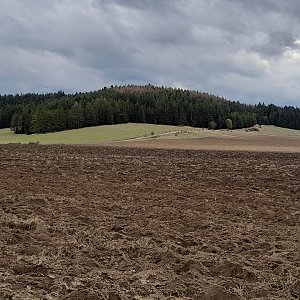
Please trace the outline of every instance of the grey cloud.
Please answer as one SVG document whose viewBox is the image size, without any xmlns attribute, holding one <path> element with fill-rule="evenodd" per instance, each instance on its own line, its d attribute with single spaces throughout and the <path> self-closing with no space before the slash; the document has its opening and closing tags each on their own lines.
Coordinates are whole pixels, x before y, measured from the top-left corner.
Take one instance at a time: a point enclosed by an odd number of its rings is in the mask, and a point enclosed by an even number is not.
<svg viewBox="0 0 300 300">
<path fill-rule="evenodd" d="M 104 5 L 112 7 L 116 5 L 123 6 L 121 7 L 142 11 L 152 11 L 160 14 L 163 13 L 164 15 L 174 13 L 181 13 L 180 7 L 186 3 L 186 1 L 182 0 L 154 0 L 150 1 L 146 0 L 116 0 L 112 1 L 108 0 L 93 0 L 92 2 L 94 6 L 98 7 L 103 8 L 103 4 Z"/>
<path fill-rule="evenodd" d="M 253 50 L 262 54 L 265 56 L 276 56 L 280 55 L 288 48 L 297 48 L 297 45 L 295 44 L 296 38 L 295 36 L 288 32 L 271 32 L 268 36 L 268 42 L 263 45 L 253 47 Z"/>
<path fill-rule="evenodd" d="M 133 83 L 184 87 L 201 90 L 249 102 L 261 101 L 262 96 L 269 101 L 279 103 L 299 104 L 300 94 L 297 86 L 289 82 L 300 82 L 300 75 L 296 68 L 291 68 L 291 64 L 296 65 L 300 64 L 298 50 L 299 44 L 300 20 L 296 12 L 300 12 L 300 2 L 293 0 L 280 1 L 276 0 L 215 0 L 211 1 L 197 0 L 48 0 L 41 1 L 26 0 L 0 0 L 0 93 L 38 91 L 54 91 L 58 89 L 69 91 L 80 91 L 98 89 L 105 85 Z M 287 57 L 287 51 L 292 51 Z"/>
</svg>

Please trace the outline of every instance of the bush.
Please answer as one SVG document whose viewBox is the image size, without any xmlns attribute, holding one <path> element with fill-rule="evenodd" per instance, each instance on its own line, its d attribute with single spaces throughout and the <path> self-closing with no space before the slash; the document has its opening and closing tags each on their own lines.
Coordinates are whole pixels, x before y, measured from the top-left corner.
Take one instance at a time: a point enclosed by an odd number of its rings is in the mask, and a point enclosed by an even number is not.
<svg viewBox="0 0 300 300">
<path fill-rule="evenodd" d="M 230 130 L 233 128 L 233 123 L 231 119 L 226 119 L 226 127 L 229 131 Z"/>
<path fill-rule="evenodd" d="M 210 130 L 215 130 L 217 126 L 216 122 L 212 121 L 210 123 L 209 121 L 208 128 Z"/>
</svg>

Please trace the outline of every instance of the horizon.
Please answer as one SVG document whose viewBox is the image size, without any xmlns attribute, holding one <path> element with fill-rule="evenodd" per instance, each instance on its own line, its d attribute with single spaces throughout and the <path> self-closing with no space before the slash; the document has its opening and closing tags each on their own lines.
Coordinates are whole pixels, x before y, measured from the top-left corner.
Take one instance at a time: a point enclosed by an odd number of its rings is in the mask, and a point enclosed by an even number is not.
<svg viewBox="0 0 300 300">
<path fill-rule="evenodd" d="M 206 94 L 220 98 L 224 98 L 224 100 L 231 102 L 238 102 L 245 105 L 251 105 L 255 106 L 259 105 L 259 104 L 268 106 L 269 105 L 274 105 L 281 108 L 288 107 L 293 107 L 300 110 L 300 106 L 296 105 L 280 105 L 272 103 L 273 102 L 260 101 L 256 103 L 250 103 L 242 101 L 238 99 L 229 99 L 224 96 L 220 95 L 213 94 L 205 91 L 194 90 L 168 86 L 157 86 L 149 83 L 144 85 L 139 85 L 129 84 L 118 86 L 120 85 L 115 85 L 105 86 L 101 88 L 93 90 L 85 91 L 81 91 L 69 92 L 69 93 L 63 90 L 51 91 L 43 93 L 35 92 L 16 93 L 14 94 L 1 94 L 0 92 L 0 97 L 5 96 L 12 96 L 14 97 L 18 95 L 20 96 L 28 94 L 35 94 L 39 95 L 46 94 L 51 94 L 51 93 L 55 94 L 61 92 L 65 94 L 66 96 L 73 95 L 81 93 L 91 93 L 95 92 L 100 91 L 106 88 L 108 89 L 112 87 L 115 88 L 120 88 L 128 86 L 141 87 L 154 86 L 152 87 L 159 88 L 163 88 L 168 89 L 170 88 L 176 90 L 176 89 L 180 90 L 193 92 Z"/>
</svg>

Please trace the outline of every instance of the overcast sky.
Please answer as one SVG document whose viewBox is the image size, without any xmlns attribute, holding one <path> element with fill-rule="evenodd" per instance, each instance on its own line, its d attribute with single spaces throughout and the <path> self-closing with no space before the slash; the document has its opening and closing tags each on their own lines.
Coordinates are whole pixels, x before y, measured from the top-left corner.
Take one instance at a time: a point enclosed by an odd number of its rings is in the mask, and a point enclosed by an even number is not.
<svg viewBox="0 0 300 300">
<path fill-rule="evenodd" d="M 192 89 L 207 92 L 248 103 L 271 102 L 280 105 L 293 105 L 300 106 L 300 0 L 90 0 L 0 0 L 0 93 L 50 92 L 61 90 L 68 92 L 96 90 L 105 86 L 129 84 L 150 84 Z"/>
</svg>

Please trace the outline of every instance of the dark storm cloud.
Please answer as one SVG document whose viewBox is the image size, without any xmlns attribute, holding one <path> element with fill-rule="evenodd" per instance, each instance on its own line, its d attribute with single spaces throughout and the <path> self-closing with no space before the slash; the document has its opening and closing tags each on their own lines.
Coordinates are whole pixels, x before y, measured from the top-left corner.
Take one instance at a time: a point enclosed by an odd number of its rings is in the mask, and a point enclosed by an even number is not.
<svg viewBox="0 0 300 300">
<path fill-rule="evenodd" d="M 101 88 L 105 85 L 133 83 L 144 84 L 150 83 L 160 85 L 197 89 L 249 102 L 262 101 L 299 105 L 300 93 L 300 51 L 299 47 L 300 31 L 300 2 L 292 0 L 283 1 L 275 0 L 214 0 L 210 1 L 198 0 L 47 0 L 40 1 L 27 0 L 0 0 L 0 93 L 36 91 L 41 92 L 52 90 L 81 91 Z"/>
</svg>

